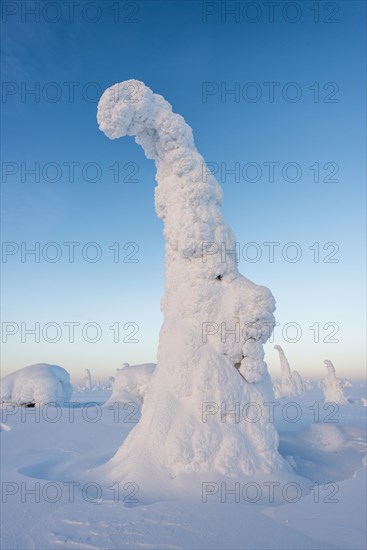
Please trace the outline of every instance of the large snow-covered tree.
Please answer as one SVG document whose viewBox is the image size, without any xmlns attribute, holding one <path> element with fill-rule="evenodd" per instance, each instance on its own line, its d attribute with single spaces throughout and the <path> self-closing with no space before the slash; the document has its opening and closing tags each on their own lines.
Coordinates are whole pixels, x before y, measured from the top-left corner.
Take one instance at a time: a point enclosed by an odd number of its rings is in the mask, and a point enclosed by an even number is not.
<svg viewBox="0 0 367 550">
<path fill-rule="evenodd" d="M 263 345 L 271 333 L 274 322 L 275 299 L 267 288 L 255 284 L 240 274 L 237 267 L 235 236 L 221 215 L 222 190 L 213 176 L 208 173 L 204 160 L 196 149 L 191 129 L 163 97 L 154 93 L 140 81 L 131 80 L 112 86 L 103 93 L 98 106 L 98 125 L 111 140 L 130 135 L 143 148 L 147 158 L 155 160 L 156 168 L 155 209 L 164 224 L 165 252 L 165 292 L 161 304 L 164 320 L 160 333 L 157 365 L 144 401 L 141 419 L 107 466 L 111 480 L 137 480 L 144 494 L 153 493 L 158 486 L 161 495 L 171 495 L 174 486 L 182 492 L 190 491 L 190 483 L 198 473 L 201 479 L 229 478 L 239 480 L 258 474 L 265 475 L 277 471 L 288 472 L 288 466 L 278 452 L 278 434 L 269 419 L 269 409 L 263 404 L 273 398 L 271 382 L 264 358 Z M 237 404 L 245 405 L 253 404 L 248 416 L 257 417 L 255 421 L 233 412 Z"/>
</svg>

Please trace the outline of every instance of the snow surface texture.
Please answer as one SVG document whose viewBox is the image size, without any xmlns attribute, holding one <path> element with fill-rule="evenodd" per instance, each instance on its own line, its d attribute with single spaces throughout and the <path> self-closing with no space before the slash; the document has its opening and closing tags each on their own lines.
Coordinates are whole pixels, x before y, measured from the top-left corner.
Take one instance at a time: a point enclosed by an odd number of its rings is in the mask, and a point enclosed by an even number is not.
<svg viewBox="0 0 367 550">
<path fill-rule="evenodd" d="M 22 368 L 2 378 L 0 391 L 2 403 L 11 403 L 21 405 L 27 405 L 34 404 L 41 405 L 51 403 L 56 403 L 60 405 L 69 401 L 74 389 L 70 383 L 70 375 L 66 370 L 59 366 L 40 363 Z"/>
<path fill-rule="evenodd" d="M 140 483 L 141 492 L 156 494 L 154 487 L 160 481 L 160 497 L 170 497 L 174 486 L 181 495 L 188 491 L 196 473 L 206 474 L 213 480 L 215 475 L 238 479 L 256 474 L 269 474 L 274 471 L 288 472 L 288 466 L 278 452 L 278 435 L 263 404 L 274 397 L 263 348 L 274 324 L 275 301 L 269 290 L 252 282 L 238 273 L 235 254 L 220 254 L 222 242 L 226 251 L 235 250 L 235 236 L 221 215 L 222 190 L 213 176 L 203 177 L 205 162 L 196 149 L 191 129 L 162 96 L 155 94 L 139 80 L 129 80 L 106 89 L 99 102 L 97 119 L 100 128 L 111 140 L 131 135 L 144 150 L 146 157 L 156 162 L 155 206 L 158 217 L 163 220 L 166 253 L 165 293 L 160 305 L 165 318 L 160 333 L 157 365 L 143 406 L 141 420 L 105 469 L 113 480 L 134 480 Z M 212 413 L 204 423 L 202 412 L 209 402 L 213 408 L 233 410 L 235 402 L 245 404 L 253 401 L 260 407 L 259 422 L 236 422 L 233 414 Z M 241 331 L 240 339 L 234 334 L 223 334 L 223 329 L 233 331 L 237 326 Z"/>
<path fill-rule="evenodd" d="M 140 502 L 134 505 L 128 503 L 132 490 L 129 486 L 116 497 L 115 485 L 109 481 L 101 499 L 94 500 L 95 493 L 81 490 L 87 483 L 96 483 L 94 467 L 113 454 L 121 442 L 136 425 L 129 420 L 130 411 L 123 411 L 117 423 L 114 410 L 104 407 L 99 422 L 85 422 L 88 408 L 78 406 L 81 396 L 74 394 L 73 422 L 70 424 L 70 410 L 63 408 L 60 420 L 54 424 L 47 419 L 55 416 L 51 406 L 47 416 L 42 414 L 37 422 L 33 410 L 20 408 L 16 411 L 3 409 L 3 425 L 1 435 L 2 497 L 1 548 L 5 550 L 47 549 L 52 550 L 167 550 L 171 549 L 202 550 L 366 550 L 366 467 L 361 468 L 366 450 L 365 442 L 366 410 L 360 400 L 366 395 L 365 388 L 356 383 L 352 390 L 353 402 L 341 407 L 336 416 L 338 424 L 315 422 L 314 410 L 309 409 L 322 395 L 316 386 L 312 392 L 306 392 L 296 400 L 303 412 L 300 422 L 289 423 L 284 414 L 275 413 L 280 436 L 280 452 L 294 457 L 299 473 L 308 478 L 308 486 L 314 489 L 293 503 L 283 497 L 283 484 L 274 488 L 275 502 L 270 501 L 268 488 L 259 482 L 264 497 L 263 502 L 252 502 L 241 496 L 238 504 L 232 492 L 222 503 L 220 487 L 205 503 L 179 500 L 145 504 L 140 497 L 140 490 L 133 496 Z M 96 399 L 96 392 L 84 393 L 86 407 Z M 103 403 L 111 395 L 105 390 L 97 396 Z M 71 503 L 69 490 L 71 483 L 78 483 Z M 51 501 L 57 486 L 61 497 Z M 25 496 L 22 486 L 31 492 Z M 234 488 L 234 479 L 227 487 Z M 11 491 L 6 492 L 9 481 Z M 37 491 L 41 499 L 36 500 Z"/>
<path fill-rule="evenodd" d="M 152 363 L 144 364 L 129 366 L 129 365 L 117 371 L 112 387 L 112 395 L 105 405 L 106 406 L 110 406 L 116 403 L 134 403 L 140 406 L 142 404 L 149 385 L 150 380 L 156 366 L 156 365 Z"/>
<path fill-rule="evenodd" d="M 96 483 L 92 468 L 113 453 L 126 435 L 136 424 L 126 423 L 128 411 L 124 411 L 117 423 L 114 411 L 103 407 L 100 422 L 85 422 L 87 408 L 75 406 L 72 425 L 68 409 L 64 408 L 59 422 L 51 424 L 52 406 L 47 416 L 41 414 L 38 423 L 30 409 L 3 411 L 4 430 L 1 434 L 2 482 L 3 491 L 1 549 L 96 550 L 210 549 L 225 550 L 366 550 L 366 468 L 360 469 L 365 452 L 366 411 L 361 404 L 361 397 L 365 397 L 365 384 L 361 387 L 355 383 L 352 393 L 354 403 L 348 403 L 338 412 L 339 424 L 315 423 L 314 410 L 308 408 L 321 398 L 318 389 L 305 393 L 297 400 L 303 412 L 300 422 L 290 424 L 282 414 L 276 415 L 281 444 L 285 453 L 293 455 L 302 475 L 306 476 L 313 491 L 296 502 L 290 502 L 282 496 L 282 485 L 275 488 L 276 503 L 267 498 L 263 504 L 242 499 L 237 503 L 232 492 L 222 503 L 220 486 L 206 503 L 180 500 L 146 504 L 141 502 L 139 490 L 134 497 L 140 502 L 134 506 L 123 500 L 132 490 L 121 488 L 119 499 L 109 483 L 101 499 L 94 501 L 94 493 L 82 491 L 86 483 Z M 79 483 L 75 490 L 75 499 L 70 503 L 69 490 L 70 482 Z M 88 404 L 96 399 L 92 390 L 84 396 Z M 74 394 L 70 402 L 77 406 L 80 402 L 80 394 Z M 56 486 L 60 489 L 60 498 L 51 502 Z M 102 403 L 109 397 L 109 391 L 99 393 Z M 268 489 L 260 482 L 263 494 L 269 495 Z M 24 496 L 21 486 L 33 492 Z M 36 502 L 37 486 L 40 499 Z M 7 482 L 12 490 L 7 494 Z M 234 488 L 234 479 L 228 486 Z"/>
<path fill-rule="evenodd" d="M 344 394 L 343 388 L 345 383 L 343 380 L 337 378 L 336 375 L 335 368 L 330 360 L 325 360 L 324 363 L 327 369 L 327 375 L 319 384 L 324 394 L 325 399 L 325 403 L 331 402 L 339 404 L 343 404 L 347 403 L 347 399 Z"/>
<path fill-rule="evenodd" d="M 302 394 L 304 390 L 303 385 L 302 379 L 299 373 L 296 371 L 291 372 L 289 364 L 287 359 L 281 346 L 277 345 L 273 347 L 278 351 L 279 355 L 280 362 L 281 368 L 281 379 L 280 384 L 276 384 L 274 388 L 275 392 L 277 398 L 283 397 L 287 397 L 296 396 Z"/>
</svg>

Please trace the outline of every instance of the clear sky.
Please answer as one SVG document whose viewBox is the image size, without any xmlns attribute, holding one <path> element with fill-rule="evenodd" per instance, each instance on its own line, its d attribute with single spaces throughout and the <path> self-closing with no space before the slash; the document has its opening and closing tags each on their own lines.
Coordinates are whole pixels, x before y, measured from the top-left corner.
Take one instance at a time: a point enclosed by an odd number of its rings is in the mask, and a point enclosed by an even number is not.
<svg viewBox="0 0 367 550">
<path fill-rule="evenodd" d="M 282 345 L 293 368 L 312 377 L 324 375 L 323 359 L 331 359 L 341 376 L 362 377 L 365 371 L 364 281 L 365 97 L 365 2 L 276 2 L 272 9 L 265 2 L 93 2 L 63 3 L 3 2 L 3 53 L 2 122 L 3 142 L 2 167 L 3 374 L 32 363 L 47 362 L 64 366 L 76 379 L 87 366 L 97 378 L 106 379 L 122 364 L 155 361 L 161 317 L 159 305 L 164 286 L 164 245 L 161 223 L 154 212 L 154 165 L 131 138 L 110 141 L 97 129 L 96 114 L 99 93 L 114 83 L 135 77 L 164 96 L 193 129 L 196 144 L 224 189 L 224 215 L 234 230 L 241 250 L 240 270 L 245 276 L 271 289 L 277 302 L 275 341 L 266 345 L 267 360 L 272 374 L 280 372 L 274 344 Z M 29 11 L 37 3 L 39 12 Z M 25 331 L 36 328 L 36 336 Z M 37 254 L 24 253 L 33 248 Z"/>
</svg>

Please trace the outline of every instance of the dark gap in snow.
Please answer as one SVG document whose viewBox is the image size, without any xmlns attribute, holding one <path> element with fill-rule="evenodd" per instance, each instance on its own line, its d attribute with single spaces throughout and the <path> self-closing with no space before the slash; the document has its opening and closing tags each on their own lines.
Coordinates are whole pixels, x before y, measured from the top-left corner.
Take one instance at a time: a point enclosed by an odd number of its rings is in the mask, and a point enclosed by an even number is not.
<svg viewBox="0 0 367 550">
<path fill-rule="evenodd" d="M 247 382 L 248 382 L 241 372 L 240 372 L 239 368 L 240 370 L 241 363 L 244 358 L 244 355 L 242 355 L 242 357 L 240 361 L 236 363 L 234 363 L 234 366 L 237 370 L 240 376 Z"/>
</svg>

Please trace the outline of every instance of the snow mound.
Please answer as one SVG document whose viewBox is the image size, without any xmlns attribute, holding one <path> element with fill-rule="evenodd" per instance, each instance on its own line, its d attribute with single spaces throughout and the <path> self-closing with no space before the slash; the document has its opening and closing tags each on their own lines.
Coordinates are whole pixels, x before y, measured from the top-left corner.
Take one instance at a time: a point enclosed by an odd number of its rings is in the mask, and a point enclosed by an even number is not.
<svg viewBox="0 0 367 550">
<path fill-rule="evenodd" d="M 129 365 L 117 371 L 112 387 L 112 394 L 111 396 L 104 406 L 110 406 L 116 403 L 135 403 L 139 405 L 143 404 L 144 397 L 147 391 L 150 380 L 156 366 L 154 363 L 146 363 L 148 364 Z"/>
<path fill-rule="evenodd" d="M 70 376 L 68 372 L 60 366 L 40 363 L 22 368 L 2 378 L 0 392 L 2 403 L 11 403 L 21 405 L 30 405 L 34 404 L 41 405 L 49 403 L 56 403 L 60 405 L 69 400 L 73 392 L 73 388 L 70 382 Z"/>
<path fill-rule="evenodd" d="M 311 426 L 310 431 L 310 437 L 312 444 L 321 450 L 331 452 L 336 451 L 343 447 L 345 443 L 345 437 L 340 428 L 334 425 L 326 423 L 316 423 Z"/>
<path fill-rule="evenodd" d="M 6 432 L 11 431 L 11 427 L 7 424 L 2 422 L 0 422 L 0 431 L 2 431 Z"/>
</svg>

